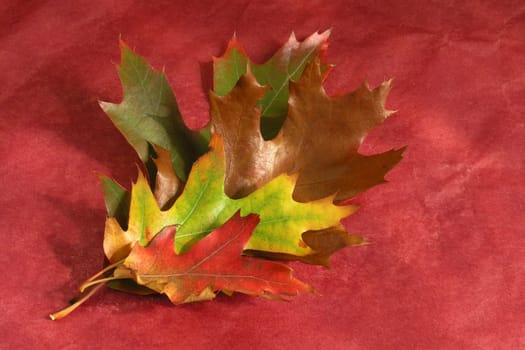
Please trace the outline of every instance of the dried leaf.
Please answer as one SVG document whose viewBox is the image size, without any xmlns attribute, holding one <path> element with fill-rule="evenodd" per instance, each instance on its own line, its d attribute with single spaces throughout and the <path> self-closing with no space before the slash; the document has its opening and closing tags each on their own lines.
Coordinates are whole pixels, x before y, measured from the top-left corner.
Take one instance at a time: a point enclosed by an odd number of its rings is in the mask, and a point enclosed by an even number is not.
<svg viewBox="0 0 525 350">
<path fill-rule="evenodd" d="M 81 295 L 76 303 L 50 316 L 54 319 L 65 317 L 105 284 L 113 288 L 139 294 L 164 293 L 176 304 L 213 299 L 219 290 L 228 295 L 238 292 L 275 299 L 312 290 L 309 286 L 295 279 L 287 266 L 266 260 L 295 260 L 328 267 L 331 254 L 345 247 L 364 244 L 364 238 L 346 232 L 340 221 L 358 208 L 342 203 L 372 186 L 385 182 L 384 175 L 399 162 L 404 148 L 373 155 L 361 155 L 358 150 L 367 133 L 391 114 L 384 106 L 390 87 L 389 80 L 372 90 L 365 84 L 347 95 L 327 96 L 322 83 L 331 67 L 321 61 L 327 46 L 328 31 L 320 34 L 315 33 L 300 44 L 294 36 L 266 63 L 258 65 L 251 62 L 234 38 L 223 56 L 214 60 L 214 92 L 210 93 L 211 125 L 198 132 L 191 131 L 185 126 L 165 75 L 150 68 L 146 61 L 121 42 L 122 58 L 119 73 L 125 96 L 120 104 L 101 103 L 102 107 L 136 150 L 148 169 L 147 177 L 140 171 L 130 193 L 111 179 L 101 176 L 108 215 L 105 228 L 104 249 L 109 264 L 81 285 Z"/>
<path fill-rule="evenodd" d="M 350 155 L 347 160 L 329 166 L 312 164 L 301 172 L 295 187 L 294 198 L 301 202 L 307 202 L 321 198 L 328 193 L 336 193 L 335 202 L 337 203 L 353 197 L 376 185 L 386 182 L 384 178 L 385 174 L 393 168 L 401 159 L 405 149 L 404 147 L 396 150 L 392 150 L 379 154 L 367 156 L 356 153 Z"/>
<path fill-rule="evenodd" d="M 267 141 L 263 139 L 258 128 L 261 112 L 256 106 L 265 89 L 257 83 L 250 71 L 241 78 L 234 89 L 227 96 L 210 95 L 212 124 L 224 139 L 227 167 L 225 192 L 234 198 L 242 198 L 282 173 L 300 173 L 294 199 L 308 200 L 337 194 L 337 201 L 345 200 L 369 187 L 384 181 L 383 175 L 399 161 L 402 150 L 387 152 L 379 156 L 362 156 L 356 152 L 368 131 L 385 120 L 392 112 L 385 109 L 385 102 L 391 82 L 385 82 L 372 91 L 365 84 L 350 94 L 334 97 L 327 96 L 322 86 L 323 75 L 317 58 L 308 65 L 297 83 L 291 83 L 288 114 L 280 133 L 274 139 Z M 366 180 L 355 180 L 371 174 Z"/>
<path fill-rule="evenodd" d="M 287 261 L 292 261 L 296 260 L 304 263 L 316 265 L 321 265 L 326 267 L 330 267 L 330 258 L 332 254 L 345 247 L 364 244 L 365 241 L 363 237 L 347 233 L 343 227 L 340 225 L 328 229 L 308 231 L 302 234 L 302 239 L 306 245 L 312 249 L 312 253 L 305 256 L 297 256 L 286 254 L 273 252 L 250 250 L 244 250 L 245 255 L 260 257 L 274 260 Z"/>
<path fill-rule="evenodd" d="M 156 145 L 155 150 L 157 157 L 153 161 L 157 169 L 156 174 L 155 192 L 154 190 L 155 197 L 160 208 L 169 208 L 174 203 L 175 199 L 179 196 L 183 189 L 183 184 L 175 172 L 172 165 L 170 154 L 170 152 Z"/>
</svg>

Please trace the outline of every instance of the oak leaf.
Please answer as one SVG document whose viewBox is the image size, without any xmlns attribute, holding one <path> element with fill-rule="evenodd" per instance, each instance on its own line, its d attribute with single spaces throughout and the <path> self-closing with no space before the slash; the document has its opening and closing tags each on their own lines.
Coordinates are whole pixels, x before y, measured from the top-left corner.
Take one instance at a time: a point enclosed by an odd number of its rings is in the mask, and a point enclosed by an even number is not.
<svg viewBox="0 0 525 350">
<path fill-rule="evenodd" d="M 184 186 L 183 182 L 179 178 L 173 168 L 171 159 L 170 152 L 159 146 L 154 146 L 155 152 L 157 156 L 153 159 L 156 169 L 156 173 L 154 191 L 155 198 L 160 208 L 167 208 L 171 206 L 182 191 Z"/>
<path fill-rule="evenodd" d="M 102 108 L 136 151 L 143 162 L 148 163 L 154 156 L 152 145 L 159 146 L 169 151 L 175 172 L 181 180 L 185 181 L 194 160 L 206 151 L 207 139 L 205 130 L 199 132 L 188 129 L 182 118 L 173 92 L 164 73 L 154 70 L 145 60 L 130 49 L 125 43 L 120 41 L 122 61 L 118 67 L 119 76 L 123 89 L 123 101 L 119 104 L 100 102 Z"/>
<path fill-rule="evenodd" d="M 175 226 L 166 227 L 155 237 L 147 247 L 135 245 L 126 259 L 115 271 L 115 276 L 122 278 L 131 277 L 138 283 L 158 292 L 166 294 L 174 304 L 213 299 L 216 292 L 222 290 L 274 298 L 279 298 L 284 295 L 295 295 L 301 292 L 312 291 L 311 287 L 293 277 L 291 269 L 286 265 L 261 259 L 241 256 L 243 249 L 259 221 L 258 216 L 253 214 L 243 217 L 238 212 L 223 225 L 201 240 L 186 253 L 178 255 L 173 251 L 174 241 L 177 235 Z"/>
<path fill-rule="evenodd" d="M 374 185 L 384 182 L 384 174 L 400 161 L 403 149 L 389 151 L 379 155 L 368 156 L 360 155 L 357 151 L 368 131 L 385 120 L 392 112 L 385 109 L 385 101 L 390 89 L 390 82 L 386 81 L 372 91 L 365 83 L 355 91 L 346 95 L 331 97 L 326 94 L 322 85 L 323 76 L 319 58 L 308 64 L 298 82 L 291 82 L 287 116 L 277 136 L 271 140 L 264 140 L 258 127 L 262 110 L 256 106 L 268 88 L 260 85 L 249 70 L 242 76 L 229 94 L 221 96 L 211 92 L 210 99 L 212 124 L 224 140 L 227 168 L 225 184 L 225 193 L 234 198 L 241 198 L 251 193 L 280 174 L 300 172 L 293 198 L 301 201 L 309 201 L 335 194 L 334 201 L 343 201 Z"/>
<path fill-rule="evenodd" d="M 176 174 L 173 168 L 169 151 L 158 146 L 154 146 L 156 157 L 151 160 L 155 171 L 155 181 L 151 186 L 154 190 L 154 195 L 159 207 L 164 208 L 170 207 L 182 191 L 184 184 Z M 108 218 L 113 218 L 119 223 L 121 227 L 126 228 L 128 224 L 131 196 L 130 192 L 114 180 L 106 176 L 100 175 L 99 177 L 104 196 Z"/>
<path fill-rule="evenodd" d="M 375 185 L 385 182 L 384 175 L 400 161 L 404 148 L 371 155 L 359 154 L 359 148 L 368 132 L 393 113 L 384 107 L 391 83 L 386 81 L 372 91 L 366 83 L 346 95 L 327 96 L 322 84 L 332 66 L 323 63 L 329 31 L 316 33 L 299 43 L 293 34 L 285 45 L 263 64 L 252 63 L 234 37 L 224 55 L 214 59 L 214 91 L 210 93 L 211 124 L 198 131 L 188 130 L 181 116 L 173 93 L 164 74 L 151 68 L 146 61 L 121 42 L 122 61 L 118 69 L 124 96 L 120 105 L 101 102 L 101 106 L 137 152 L 147 168 L 146 176 L 141 170 L 130 192 L 108 177 L 100 177 L 108 214 L 103 243 L 107 264 L 80 287 L 82 294 L 74 304 L 50 316 L 54 319 L 62 318 L 85 301 L 103 285 L 137 294 L 165 293 L 175 304 L 212 299 L 219 290 L 228 295 L 234 292 L 276 298 L 311 291 L 311 287 L 294 278 L 286 265 L 266 260 L 296 260 L 307 263 L 328 266 L 332 254 L 345 247 L 365 243 L 363 238 L 346 232 L 340 221 L 355 212 L 357 206 L 349 205 L 347 200 Z"/>
<path fill-rule="evenodd" d="M 302 238 L 303 233 L 314 230 L 328 229 L 340 225 L 340 220 L 352 214 L 358 208 L 350 205 L 340 206 L 332 204 L 333 197 L 324 198 L 306 203 L 299 203 L 291 198 L 297 176 L 283 174 L 277 177 L 250 195 L 240 199 L 233 199 L 227 196 L 224 191 L 225 162 L 222 141 L 218 135 L 213 135 L 210 145 L 210 151 L 199 159 L 194 165 L 183 192 L 177 199 L 172 207 L 166 210 L 160 209 L 144 176 L 140 173 L 132 188 L 128 228 L 125 232 L 112 217 L 107 219 L 104 246 L 106 255 L 111 262 L 119 260 L 128 254 L 132 246 L 138 241 L 144 247 L 165 227 L 177 225 L 177 237 L 175 241 L 175 251 L 179 253 L 188 251 L 195 243 L 222 225 L 239 209 L 243 215 L 257 213 L 260 217 L 260 223 L 245 248 L 252 251 L 280 253 L 301 260 L 308 261 L 310 256 L 324 255 L 327 257 L 335 251 L 330 244 L 319 249 L 312 249 Z"/>
<path fill-rule="evenodd" d="M 258 83 L 269 87 L 258 102 L 261 107 L 261 135 L 266 139 L 273 138 L 280 128 L 286 116 L 288 106 L 289 86 L 290 81 L 298 81 L 308 63 L 317 57 L 324 57 L 328 44 L 328 38 L 331 31 L 327 30 L 321 33 L 314 33 L 299 43 L 293 31 L 286 43 L 268 60 L 264 63 L 260 64 L 255 63 L 249 59 L 245 51 L 234 36 L 230 42 L 224 54 L 219 57 L 214 57 L 213 91 L 220 96 L 224 96 L 230 92 L 247 69 L 251 70 Z M 327 74 L 330 66 L 322 65 L 323 74 Z"/>
<path fill-rule="evenodd" d="M 330 267 L 330 257 L 336 252 L 346 247 L 366 244 L 365 238 L 357 235 L 348 233 L 342 225 L 338 225 L 330 228 L 318 230 L 313 230 L 307 231 L 302 234 L 302 240 L 312 251 L 309 255 L 301 256 L 277 252 L 252 250 L 248 249 L 244 251 L 244 255 L 283 261 L 300 261 L 304 263 L 316 265 L 321 265 L 326 267 Z"/>
</svg>

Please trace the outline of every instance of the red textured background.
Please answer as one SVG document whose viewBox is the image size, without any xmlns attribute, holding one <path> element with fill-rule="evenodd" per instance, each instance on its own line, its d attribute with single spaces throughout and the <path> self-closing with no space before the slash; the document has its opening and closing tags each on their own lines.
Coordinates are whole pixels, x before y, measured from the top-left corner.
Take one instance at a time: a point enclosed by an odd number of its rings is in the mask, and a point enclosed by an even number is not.
<svg viewBox="0 0 525 350">
<path fill-rule="evenodd" d="M 2 170 L 0 188 L 1 249 L 0 348 L 10 349 L 525 349 L 525 219 L 525 5 L 518 1 L 434 1 L 289 1 L 153 1 L 148 5 L 143 1 L 3 1 L 0 17 L 0 155 Z M 234 32 L 256 62 L 267 59 L 295 30 L 298 38 L 332 27 L 328 60 L 338 65 L 325 84 L 330 93 L 349 91 L 366 79 L 374 86 L 390 76 L 396 79 L 387 106 L 400 111 L 369 135 L 361 150 L 369 154 L 408 144 L 403 162 L 387 176 L 391 183 L 373 189 L 355 200 L 363 208 L 345 222 L 350 230 L 365 235 L 373 244 L 340 252 L 333 259 L 333 269 L 295 265 L 297 276 L 314 285 L 323 296 L 304 295 L 287 304 L 243 296 L 219 297 L 212 302 L 175 307 L 164 297 L 138 297 L 105 289 L 62 322 L 51 322 L 46 315 L 64 306 L 81 282 L 101 267 L 105 211 L 95 172 L 105 173 L 128 185 L 135 176 L 136 156 L 97 105 L 97 99 L 118 102 L 122 96 L 114 65 L 119 60 L 118 35 L 158 68 L 164 66 L 189 126 L 202 126 L 208 116 L 207 91 L 211 83 L 211 55 L 220 55 Z"/>
</svg>

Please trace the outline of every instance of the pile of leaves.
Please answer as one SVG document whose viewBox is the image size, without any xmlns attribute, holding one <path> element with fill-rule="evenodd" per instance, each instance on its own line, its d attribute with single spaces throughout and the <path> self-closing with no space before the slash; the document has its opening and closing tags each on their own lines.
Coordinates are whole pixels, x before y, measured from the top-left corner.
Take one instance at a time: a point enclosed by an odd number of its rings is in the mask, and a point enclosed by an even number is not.
<svg viewBox="0 0 525 350">
<path fill-rule="evenodd" d="M 342 248 L 363 243 L 363 238 L 347 233 L 340 221 L 356 211 L 356 207 L 347 201 L 372 186 L 383 183 L 385 174 L 401 160 L 403 148 L 373 155 L 360 155 L 357 150 L 370 129 L 384 121 L 392 112 L 385 109 L 385 101 L 390 88 L 389 80 L 372 90 L 365 83 L 353 92 L 338 96 L 327 96 L 322 84 L 332 68 L 325 60 L 329 31 L 313 34 L 300 43 L 293 35 L 266 63 L 253 63 L 234 37 L 221 57 L 214 58 L 213 89 L 210 93 L 210 123 L 201 130 L 190 130 L 183 121 L 174 95 L 163 72 L 157 71 L 121 41 L 122 60 L 117 70 L 123 87 L 123 101 L 119 104 L 101 102 L 101 107 L 137 152 L 144 165 L 130 191 L 106 176 L 101 179 L 108 214 L 103 244 L 107 266 L 80 286 L 81 296 L 69 307 L 50 316 L 57 320 L 68 314 L 103 286 L 138 294 L 163 293 L 175 304 L 213 299 L 219 291 L 229 295 L 236 292 L 276 299 L 312 291 L 312 287 L 294 277 L 291 268 L 281 261 L 299 261 L 310 264 L 328 266 L 330 256 Z"/>
</svg>

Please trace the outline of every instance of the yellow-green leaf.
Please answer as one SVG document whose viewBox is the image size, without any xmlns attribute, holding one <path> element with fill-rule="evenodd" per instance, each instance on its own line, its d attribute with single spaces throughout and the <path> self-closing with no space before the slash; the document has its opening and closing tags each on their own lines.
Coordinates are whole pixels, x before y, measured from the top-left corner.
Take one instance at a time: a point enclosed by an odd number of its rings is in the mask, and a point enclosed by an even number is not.
<svg viewBox="0 0 525 350">
<path fill-rule="evenodd" d="M 233 199 L 224 194 L 224 176 L 226 167 L 222 139 L 217 135 L 213 135 L 211 142 L 211 150 L 194 164 L 184 191 L 170 209 L 161 212 L 143 175 L 139 174 L 137 182 L 133 185 L 130 214 L 127 236 L 133 236 L 144 247 L 152 238 L 166 226 L 177 226 L 177 236 L 175 242 L 175 252 L 183 253 L 205 236 L 225 223 L 236 211 L 241 210 L 242 215 L 257 213 L 260 217 L 260 222 L 244 249 L 255 251 L 264 251 L 302 257 L 319 253 L 307 245 L 302 238 L 303 232 L 326 229 L 338 225 L 340 220 L 350 215 L 357 209 L 353 206 L 337 206 L 332 203 L 333 196 L 306 203 L 300 203 L 293 200 L 291 196 L 296 182 L 296 175 L 280 175 L 247 197 L 240 199 Z"/>
</svg>

